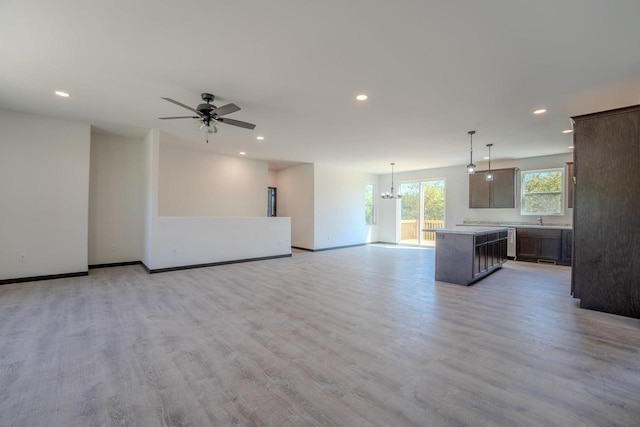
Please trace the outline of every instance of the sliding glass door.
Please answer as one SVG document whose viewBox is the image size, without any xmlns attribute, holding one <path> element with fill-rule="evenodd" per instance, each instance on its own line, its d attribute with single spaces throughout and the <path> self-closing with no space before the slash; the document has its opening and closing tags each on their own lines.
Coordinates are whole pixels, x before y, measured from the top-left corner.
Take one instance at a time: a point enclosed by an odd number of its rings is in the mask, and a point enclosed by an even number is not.
<svg viewBox="0 0 640 427">
<path fill-rule="evenodd" d="M 399 191 L 402 195 L 400 207 L 400 221 L 399 225 L 400 235 L 399 242 L 403 244 L 430 245 L 435 245 L 435 232 L 422 231 L 428 228 L 443 228 L 445 217 L 445 183 L 443 179 L 400 183 Z"/>
<path fill-rule="evenodd" d="M 410 182 L 408 183 L 401 183 L 399 187 L 399 192 L 402 196 L 400 205 L 401 209 L 400 218 L 400 243 L 407 244 L 419 244 L 420 232 L 419 222 L 420 220 L 420 182 Z"/>
<path fill-rule="evenodd" d="M 422 218 L 423 229 L 444 228 L 445 216 L 445 183 L 444 179 L 439 179 L 435 180 L 430 180 L 421 182 L 422 206 Z M 435 232 L 422 231 L 421 235 L 420 244 L 427 245 L 435 245 Z"/>
</svg>

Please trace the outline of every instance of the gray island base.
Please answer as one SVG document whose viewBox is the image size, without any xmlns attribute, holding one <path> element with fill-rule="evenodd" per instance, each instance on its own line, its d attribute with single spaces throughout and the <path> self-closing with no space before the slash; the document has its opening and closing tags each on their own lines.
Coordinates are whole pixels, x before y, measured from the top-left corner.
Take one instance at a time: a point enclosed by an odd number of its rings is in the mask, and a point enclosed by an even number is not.
<svg viewBox="0 0 640 427">
<path fill-rule="evenodd" d="M 503 263 L 507 261 L 507 228 L 501 227 L 454 227 L 443 229 L 428 229 L 436 232 L 435 275 L 435 280 L 462 285 L 469 285 L 501 268 Z"/>
</svg>

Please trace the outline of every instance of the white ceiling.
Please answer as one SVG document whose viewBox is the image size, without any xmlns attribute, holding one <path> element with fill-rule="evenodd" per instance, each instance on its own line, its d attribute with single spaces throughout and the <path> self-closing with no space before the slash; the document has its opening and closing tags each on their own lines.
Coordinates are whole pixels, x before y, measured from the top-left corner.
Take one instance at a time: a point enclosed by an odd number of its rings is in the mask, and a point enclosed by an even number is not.
<svg viewBox="0 0 640 427">
<path fill-rule="evenodd" d="M 152 127 L 183 136 L 199 146 L 205 145 L 205 135 L 188 120 L 161 121 L 157 117 L 190 114 L 160 97 L 169 97 L 195 107 L 203 91 L 218 95 L 218 106 L 232 101 L 243 109 L 227 117 L 258 124 L 254 131 L 225 125 L 209 141 L 210 150 L 233 155 L 245 150 L 251 158 L 288 162 L 316 162 L 376 173 L 389 173 L 389 162 L 396 161 L 396 172 L 468 163 L 468 130 L 477 130 L 473 146 L 477 165 L 491 142 L 494 158 L 519 158 L 567 152 L 573 138 L 560 132 L 570 126 L 569 116 L 640 103 L 640 1 L 636 0 L 414 0 L 322 0 L 271 0 L 208 1 L 142 0 L 116 1 L 62 0 L 1 0 L 0 5 L 0 108 L 91 123 L 101 130 L 136 137 Z M 73 97 L 65 100 L 52 95 L 57 89 L 69 91 Z M 360 104 L 353 99 L 357 93 L 368 93 L 369 101 Z M 543 107 L 549 110 L 544 116 L 533 116 L 532 110 Z M 262 143 L 254 138 L 264 134 Z"/>
</svg>

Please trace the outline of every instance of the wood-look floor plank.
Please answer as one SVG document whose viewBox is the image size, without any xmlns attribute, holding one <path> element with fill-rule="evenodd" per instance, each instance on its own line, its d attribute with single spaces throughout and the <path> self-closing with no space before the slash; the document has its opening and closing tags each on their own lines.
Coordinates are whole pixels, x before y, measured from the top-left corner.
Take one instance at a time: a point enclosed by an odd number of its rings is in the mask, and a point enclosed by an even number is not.
<svg viewBox="0 0 640 427">
<path fill-rule="evenodd" d="M 640 324 L 638 320 L 581 309 L 569 295 L 570 268 L 510 262 L 498 272 L 469 287 L 434 282 L 433 250 L 372 245 L 317 253 L 297 252 L 290 258 L 148 275 L 139 265 L 94 270 L 86 277 L 0 286 L 0 424 L 4 426 L 66 425 L 73 426 L 131 425 L 294 426 L 640 426 Z"/>
</svg>

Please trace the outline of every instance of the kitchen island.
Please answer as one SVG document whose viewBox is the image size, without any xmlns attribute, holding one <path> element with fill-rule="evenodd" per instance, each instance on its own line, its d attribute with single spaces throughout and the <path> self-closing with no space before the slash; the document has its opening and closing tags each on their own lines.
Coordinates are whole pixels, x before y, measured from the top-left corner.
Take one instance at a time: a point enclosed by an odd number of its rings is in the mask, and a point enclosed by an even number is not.
<svg viewBox="0 0 640 427">
<path fill-rule="evenodd" d="M 426 229 L 422 231 L 436 231 L 435 280 L 463 285 L 469 285 L 498 270 L 507 259 L 507 241 L 508 231 L 506 227 L 481 227 L 457 226 L 443 229 Z"/>
</svg>

